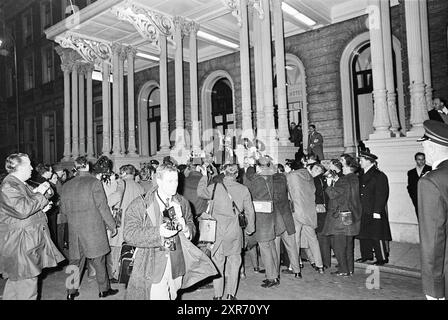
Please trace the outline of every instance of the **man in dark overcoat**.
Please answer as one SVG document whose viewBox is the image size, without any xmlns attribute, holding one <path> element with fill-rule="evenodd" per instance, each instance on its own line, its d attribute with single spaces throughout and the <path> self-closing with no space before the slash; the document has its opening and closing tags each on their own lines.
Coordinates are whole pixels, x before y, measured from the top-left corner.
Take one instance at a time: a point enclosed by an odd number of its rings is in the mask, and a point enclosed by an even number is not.
<svg viewBox="0 0 448 320">
<path fill-rule="evenodd" d="M 425 134 L 422 138 L 424 151 L 427 157 L 428 163 L 432 164 L 434 170 L 429 172 L 419 180 L 418 188 L 419 229 L 420 235 L 421 257 L 421 267 L 423 291 L 428 299 L 445 299 L 448 294 L 448 277 L 446 271 L 448 267 L 447 251 L 448 245 L 447 229 L 448 211 L 448 125 L 432 120 L 428 120 L 424 122 Z"/>
<path fill-rule="evenodd" d="M 425 153 L 417 152 L 414 157 L 416 163 L 416 167 L 412 169 L 407 172 L 408 181 L 407 190 L 415 208 L 416 214 L 418 219 L 418 209 L 417 188 L 418 182 L 421 177 L 427 172 L 432 170 L 431 166 L 426 165 Z"/>
<path fill-rule="evenodd" d="M 77 176 L 63 185 L 61 196 L 61 211 L 67 215 L 69 231 L 69 252 L 70 266 L 76 266 L 80 276 L 86 264 L 86 259 L 90 259 L 96 271 L 96 278 L 99 288 L 99 297 L 101 298 L 116 294 L 118 290 L 111 289 L 106 268 L 106 256 L 110 251 L 106 228 L 110 229 L 113 237 L 117 232 L 116 225 L 109 208 L 104 190 L 101 181 L 97 179 L 89 173 L 89 163 L 85 157 L 78 157 L 75 161 L 75 168 L 78 172 Z M 78 288 L 68 288 L 67 300 L 72 300 L 79 295 Z"/>
<path fill-rule="evenodd" d="M 383 265 L 388 263 L 388 246 L 387 242 L 392 240 L 387 210 L 387 203 L 389 195 L 389 188 L 387 176 L 377 168 L 376 164 L 377 156 L 367 151 L 362 151 L 360 154 L 360 165 L 363 170 L 360 176 L 359 190 L 362 208 L 361 225 L 360 232 L 358 236 L 360 240 L 361 258 L 356 262 L 364 262 L 369 260 L 373 260 L 373 252 L 374 250 L 376 260 L 374 265 Z"/>
</svg>

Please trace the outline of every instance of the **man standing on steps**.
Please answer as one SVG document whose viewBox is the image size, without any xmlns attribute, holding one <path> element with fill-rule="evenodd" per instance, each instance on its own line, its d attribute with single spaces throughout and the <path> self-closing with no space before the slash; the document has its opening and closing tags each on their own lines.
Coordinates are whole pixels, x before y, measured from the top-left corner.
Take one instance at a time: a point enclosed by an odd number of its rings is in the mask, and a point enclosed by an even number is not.
<svg viewBox="0 0 448 320">
<path fill-rule="evenodd" d="M 118 290 L 111 289 L 106 267 L 106 256 L 110 251 L 106 228 L 112 231 L 112 236 L 117 235 L 116 225 L 109 208 L 104 190 L 101 182 L 89 173 L 89 164 L 85 156 L 80 156 L 75 161 L 75 168 L 78 172 L 77 176 L 63 185 L 61 196 L 61 210 L 67 215 L 69 231 L 69 254 L 70 264 L 77 267 L 81 276 L 86 263 L 86 259 L 90 259 L 96 271 L 96 278 L 99 288 L 99 297 L 104 298 L 118 293 Z M 67 300 L 73 300 L 79 295 L 78 288 L 68 288 Z"/>
<path fill-rule="evenodd" d="M 425 135 L 418 141 L 421 141 L 429 164 L 431 164 L 434 170 L 429 172 L 420 179 L 418 183 L 418 201 L 419 223 L 421 254 L 421 264 L 423 291 L 428 299 L 439 299 L 444 300 L 448 294 L 448 277 L 446 273 L 448 266 L 447 253 L 446 249 L 448 244 L 447 230 L 448 210 L 448 125 L 432 120 L 426 120 L 424 123 Z"/>
<path fill-rule="evenodd" d="M 415 208 L 416 214 L 418 220 L 418 208 L 417 191 L 417 187 L 419 179 L 429 171 L 431 171 L 431 166 L 426 165 L 425 153 L 417 152 L 414 157 L 417 166 L 413 169 L 409 170 L 407 174 L 408 178 L 408 183 L 407 190 Z"/>
</svg>

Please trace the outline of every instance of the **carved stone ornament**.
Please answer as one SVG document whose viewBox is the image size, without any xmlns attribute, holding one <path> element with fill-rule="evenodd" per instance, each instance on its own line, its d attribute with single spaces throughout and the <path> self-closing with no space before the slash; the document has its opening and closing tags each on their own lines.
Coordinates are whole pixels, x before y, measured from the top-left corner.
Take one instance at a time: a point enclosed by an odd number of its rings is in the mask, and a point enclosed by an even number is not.
<svg viewBox="0 0 448 320">
<path fill-rule="evenodd" d="M 262 4 L 262 0 L 249 0 L 249 4 L 252 5 L 255 10 L 257 10 L 259 18 L 262 19 L 264 19 L 264 12 Z"/>
<path fill-rule="evenodd" d="M 236 17 L 238 25 L 239 26 L 241 27 L 241 15 L 240 4 L 240 0 L 220 0 L 232 11 L 232 15 L 235 17 Z"/>
<path fill-rule="evenodd" d="M 168 38 L 172 36 L 174 29 L 174 25 L 171 17 L 166 16 L 158 12 L 141 7 L 127 0 L 125 3 L 115 6 L 111 9 L 112 13 L 116 15 L 119 19 L 131 23 L 141 35 L 152 43 L 158 44 L 159 34 L 162 34 Z"/>
<path fill-rule="evenodd" d="M 86 62 L 97 64 L 101 64 L 103 60 L 109 61 L 112 55 L 112 50 L 110 45 L 106 43 L 93 40 L 89 39 L 82 38 L 77 35 L 69 33 L 65 33 L 65 34 L 61 36 L 57 36 L 55 40 L 61 47 L 76 50 Z"/>
</svg>

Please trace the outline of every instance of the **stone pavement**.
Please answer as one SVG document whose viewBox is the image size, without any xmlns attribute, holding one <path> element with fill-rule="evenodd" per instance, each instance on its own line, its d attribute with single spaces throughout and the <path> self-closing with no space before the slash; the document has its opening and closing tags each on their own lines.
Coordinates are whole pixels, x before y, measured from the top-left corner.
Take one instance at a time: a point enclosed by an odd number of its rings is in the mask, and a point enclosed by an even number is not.
<svg viewBox="0 0 448 320">
<path fill-rule="evenodd" d="M 367 289 L 366 282 L 371 273 L 367 274 L 365 269 L 356 267 L 354 276 L 347 278 L 331 275 L 328 269 L 324 275 L 319 274 L 306 262 L 303 271 L 303 279 L 297 279 L 290 275 L 281 274 L 281 285 L 275 288 L 260 288 L 264 275 L 254 273 L 249 261 L 246 269 L 247 277 L 240 281 L 237 298 L 241 300 L 356 300 L 376 300 L 380 299 L 393 300 L 410 300 L 423 299 L 420 279 L 404 275 L 379 271 L 379 289 Z M 65 300 L 66 296 L 65 285 L 67 274 L 62 270 L 52 270 L 42 279 L 41 300 Z M 98 300 L 98 292 L 96 281 L 85 276 L 81 284 L 80 295 L 76 300 Z M 210 300 L 214 294 L 213 289 L 195 289 L 184 293 L 180 296 L 180 300 Z M 109 297 L 103 300 L 124 300 L 125 289 L 123 285 L 112 285 L 113 288 L 117 288 L 121 291 L 115 296 Z M 0 279 L 0 296 L 3 291 L 5 280 Z M 330 271 L 335 271 L 334 265 Z"/>
</svg>

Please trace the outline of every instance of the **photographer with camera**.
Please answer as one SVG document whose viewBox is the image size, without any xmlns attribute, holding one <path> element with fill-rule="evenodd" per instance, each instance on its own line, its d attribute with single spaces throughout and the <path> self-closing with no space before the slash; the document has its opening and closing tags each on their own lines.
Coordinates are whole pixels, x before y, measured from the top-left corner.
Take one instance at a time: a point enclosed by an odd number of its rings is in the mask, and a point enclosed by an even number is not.
<svg viewBox="0 0 448 320">
<path fill-rule="evenodd" d="M 197 193 L 199 197 L 207 199 L 212 199 L 213 190 L 215 189 L 212 208 L 210 214 L 203 213 L 200 218 L 212 218 L 216 220 L 216 239 L 211 250 L 212 261 L 214 262 L 220 273 L 221 277 L 213 280 L 214 290 L 214 300 L 221 300 L 224 294 L 224 286 L 227 282 L 227 300 L 236 300 L 236 293 L 238 282 L 238 278 L 242 260 L 241 254 L 244 243 L 243 232 L 250 236 L 255 230 L 255 215 L 249 191 L 247 187 L 237 182 L 238 168 L 237 164 L 226 164 L 223 169 L 224 177 L 222 182 L 217 182 L 208 186 L 207 171 L 203 166 L 201 170 L 203 176 L 199 182 Z M 247 221 L 247 226 L 243 229 L 240 224 L 238 214 L 243 211 Z M 223 274 L 226 269 L 226 275 Z"/>
<path fill-rule="evenodd" d="M 189 203 L 185 198 L 177 193 L 178 181 L 178 170 L 171 164 L 167 163 L 159 166 L 156 171 L 157 188 L 147 193 L 144 197 L 140 197 L 131 202 L 126 212 L 123 233 L 124 239 L 128 244 L 137 247 L 134 259 L 133 268 L 128 285 L 126 295 L 126 300 L 174 300 L 177 296 L 177 292 L 181 287 L 186 288 L 203 279 L 216 273 L 213 264 L 204 253 L 190 242 L 196 231 Z"/>
</svg>

